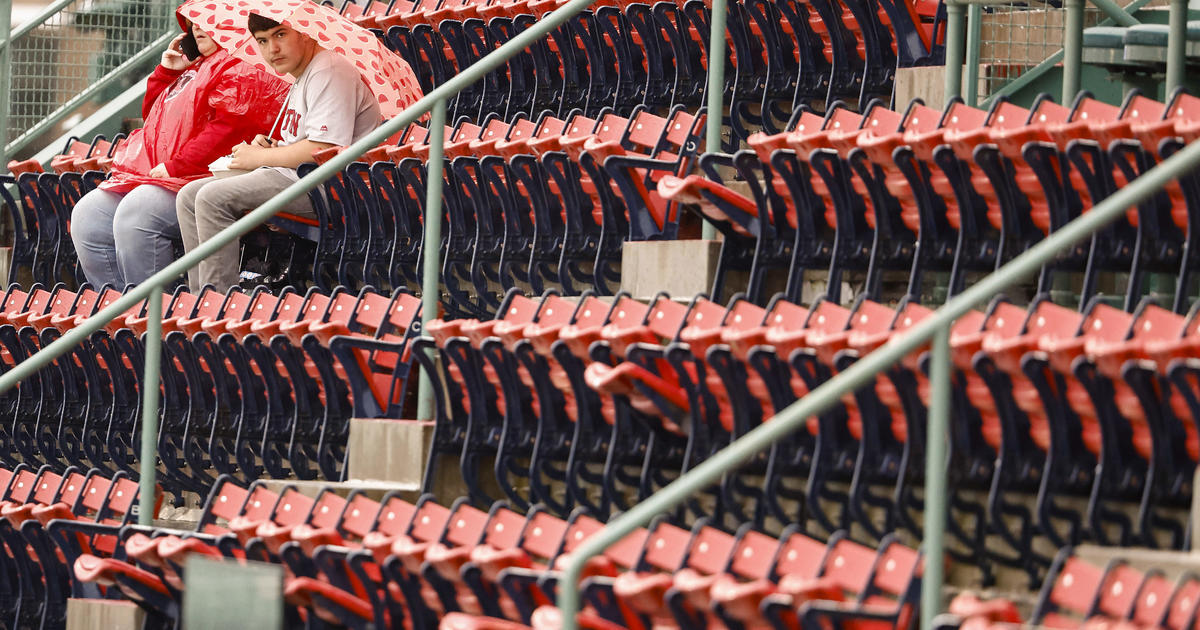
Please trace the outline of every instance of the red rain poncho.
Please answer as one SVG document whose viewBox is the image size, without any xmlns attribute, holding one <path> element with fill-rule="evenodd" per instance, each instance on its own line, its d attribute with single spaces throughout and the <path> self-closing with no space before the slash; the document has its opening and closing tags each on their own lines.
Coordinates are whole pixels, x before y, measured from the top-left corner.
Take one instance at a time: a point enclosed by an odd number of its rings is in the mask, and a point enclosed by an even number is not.
<svg viewBox="0 0 1200 630">
<path fill-rule="evenodd" d="M 258 133 L 268 133 L 283 104 L 288 87 L 286 82 L 232 56 L 220 49 L 207 57 L 202 57 L 184 71 L 174 71 L 158 66 L 149 78 L 143 105 L 144 128 L 134 131 L 115 153 L 111 177 L 100 185 L 101 189 L 123 194 L 140 185 L 150 184 L 176 191 L 190 181 L 208 176 L 208 165 L 217 158 L 228 154 L 234 145 L 251 139 Z M 152 178 L 148 174 L 157 164 L 165 164 L 170 178 Z"/>
</svg>

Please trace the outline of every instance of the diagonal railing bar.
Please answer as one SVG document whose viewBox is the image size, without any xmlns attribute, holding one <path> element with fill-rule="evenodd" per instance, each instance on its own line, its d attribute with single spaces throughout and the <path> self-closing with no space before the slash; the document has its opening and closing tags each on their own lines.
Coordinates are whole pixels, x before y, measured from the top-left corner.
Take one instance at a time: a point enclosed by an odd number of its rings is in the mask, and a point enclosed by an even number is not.
<svg viewBox="0 0 1200 630">
<path fill-rule="evenodd" d="M 981 107 L 989 107 L 998 98 L 1011 95 L 1026 87 L 1060 64 L 1064 58 L 1064 50 L 1058 50 L 1037 65 L 1023 73 L 1018 77 L 1007 83 L 983 100 Z M 1089 0 L 1091 4 L 1103 10 L 1110 16 L 1099 22 L 1096 26 L 1110 26 L 1117 24 L 1124 26 L 1133 26 L 1141 23 L 1130 15 L 1148 4 L 1152 0 L 1135 0 L 1122 8 L 1110 0 Z M 957 44 L 947 38 L 947 56 L 949 57 L 950 49 L 959 45 L 978 48 L 980 40 L 968 41 L 963 44 Z M 1121 10 L 1116 12 L 1113 8 Z"/>
<path fill-rule="evenodd" d="M 411 106 L 237 221 L 227 228 L 126 293 L 107 307 L 0 376 L 0 392 L 7 391 L 77 345 L 125 311 L 140 303 L 226 245 L 267 221 L 293 201 L 335 175 L 368 150 L 383 143 L 397 132 L 420 119 L 437 105 L 471 85 L 593 4 L 596 0 L 572 0 L 545 16 L 501 46 L 430 92 Z M 142 485 L 153 487 L 156 470 L 155 457 L 140 461 Z M 148 524 L 153 515 L 154 497 L 144 493 L 140 496 L 139 521 Z M 161 337 L 146 338 L 146 358 L 159 357 Z M 146 441 L 157 439 L 150 431 L 142 430 L 143 452 L 147 452 Z M 154 403 L 153 414 L 157 414 L 157 397 L 145 392 L 144 398 L 147 405 Z M 439 199 L 442 178 L 426 183 L 435 188 Z M 147 313 L 152 321 L 161 319 L 161 308 Z M 146 374 L 158 375 L 156 364 L 153 372 L 147 367 Z M 145 409 L 143 419 L 152 411 Z"/>
<path fill-rule="evenodd" d="M 654 494 L 608 522 L 604 529 L 584 541 L 568 558 L 559 584 L 558 603 L 564 630 L 576 630 L 580 600 L 579 583 L 586 562 L 637 529 L 738 468 L 742 463 L 799 429 L 808 418 L 819 415 L 841 400 L 841 396 L 871 383 L 876 376 L 938 335 L 934 349 L 933 400 L 928 418 L 927 473 L 925 532 L 937 534 L 945 523 L 945 457 L 937 458 L 937 453 L 944 453 L 949 424 L 949 393 L 948 331 L 956 319 L 1018 282 L 1035 274 L 1041 267 L 1154 194 L 1177 177 L 1200 168 L 1200 143 L 1193 143 L 1155 167 L 954 298 L 909 330 L 863 357 L 854 364 Z M 941 572 L 943 561 L 940 539 L 926 541 L 922 600 L 929 607 L 922 610 L 922 629 L 927 630 L 941 603 Z"/>
</svg>

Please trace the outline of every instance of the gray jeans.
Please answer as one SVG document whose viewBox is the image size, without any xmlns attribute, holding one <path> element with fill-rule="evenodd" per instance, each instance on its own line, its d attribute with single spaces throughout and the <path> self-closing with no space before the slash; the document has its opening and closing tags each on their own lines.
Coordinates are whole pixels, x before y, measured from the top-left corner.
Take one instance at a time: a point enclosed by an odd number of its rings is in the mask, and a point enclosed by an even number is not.
<svg viewBox="0 0 1200 630">
<path fill-rule="evenodd" d="M 72 211 L 71 235 L 81 267 L 89 282 L 97 288 L 107 283 L 121 290 L 129 283 L 137 285 L 175 260 L 174 243 L 179 241 L 180 233 L 175 211 L 176 193 L 156 185 L 141 185 L 124 194 L 97 189 L 90 191 L 78 201 Z"/>
<path fill-rule="evenodd" d="M 191 182 L 180 190 L 176 200 L 178 220 L 185 249 L 189 252 L 268 200 L 293 183 L 290 178 L 272 169 L 264 168 L 242 174 L 208 178 Z M 236 239 L 202 261 L 188 272 L 189 287 L 195 291 L 209 283 L 221 292 L 240 282 L 240 242 Z M 312 218 L 316 215 L 306 193 L 285 206 L 281 211 Z"/>
</svg>

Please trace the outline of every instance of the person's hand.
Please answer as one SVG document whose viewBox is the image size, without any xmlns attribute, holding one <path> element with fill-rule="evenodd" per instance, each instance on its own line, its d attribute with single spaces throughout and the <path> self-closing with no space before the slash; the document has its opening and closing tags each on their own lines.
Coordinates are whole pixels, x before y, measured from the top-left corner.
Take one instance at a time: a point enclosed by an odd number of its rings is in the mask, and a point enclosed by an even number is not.
<svg viewBox="0 0 1200 630">
<path fill-rule="evenodd" d="M 249 143 L 241 143 L 235 146 L 231 151 L 232 158 L 229 165 L 231 169 L 246 170 L 252 170 L 262 166 L 266 165 L 265 159 L 266 155 L 270 150 L 270 145 L 264 146 L 258 143 L 259 137 Z"/>
<path fill-rule="evenodd" d="M 249 144 L 259 147 L 266 148 L 270 148 L 276 146 L 277 142 L 269 136 L 262 134 L 258 134 Z"/>
<path fill-rule="evenodd" d="M 181 71 L 192 65 L 193 61 L 187 59 L 187 57 L 182 53 L 180 45 L 185 35 L 181 33 L 172 40 L 167 49 L 163 52 L 160 63 L 165 69 L 177 71 Z"/>
<path fill-rule="evenodd" d="M 169 178 L 170 176 L 164 164 L 160 164 L 151 169 L 148 175 L 154 178 Z"/>
</svg>

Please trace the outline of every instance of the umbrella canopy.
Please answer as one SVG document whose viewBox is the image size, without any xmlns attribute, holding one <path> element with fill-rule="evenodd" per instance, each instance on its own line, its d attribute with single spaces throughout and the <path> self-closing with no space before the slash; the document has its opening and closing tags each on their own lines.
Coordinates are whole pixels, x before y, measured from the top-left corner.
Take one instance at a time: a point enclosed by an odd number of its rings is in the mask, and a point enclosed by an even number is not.
<svg viewBox="0 0 1200 630">
<path fill-rule="evenodd" d="M 223 48 L 235 56 L 275 73 L 260 53 L 258 46 L 246 25 L 248 15 L 254 13 L 278 22 L 314 39 L 320 47 L 340 55 L 353 63 L 380 103 L 382 115 L 386 118 L 393 117 L 424 96 L 414 73 L 406 61 L 385 47 L 376 36 L 328 7 L 306 0 L 190 0 L 179 8 L 178 12 L 207 33 Z M 293 77 L 285 76 L 286 80 L 293 81 Z"/>
</svg>

